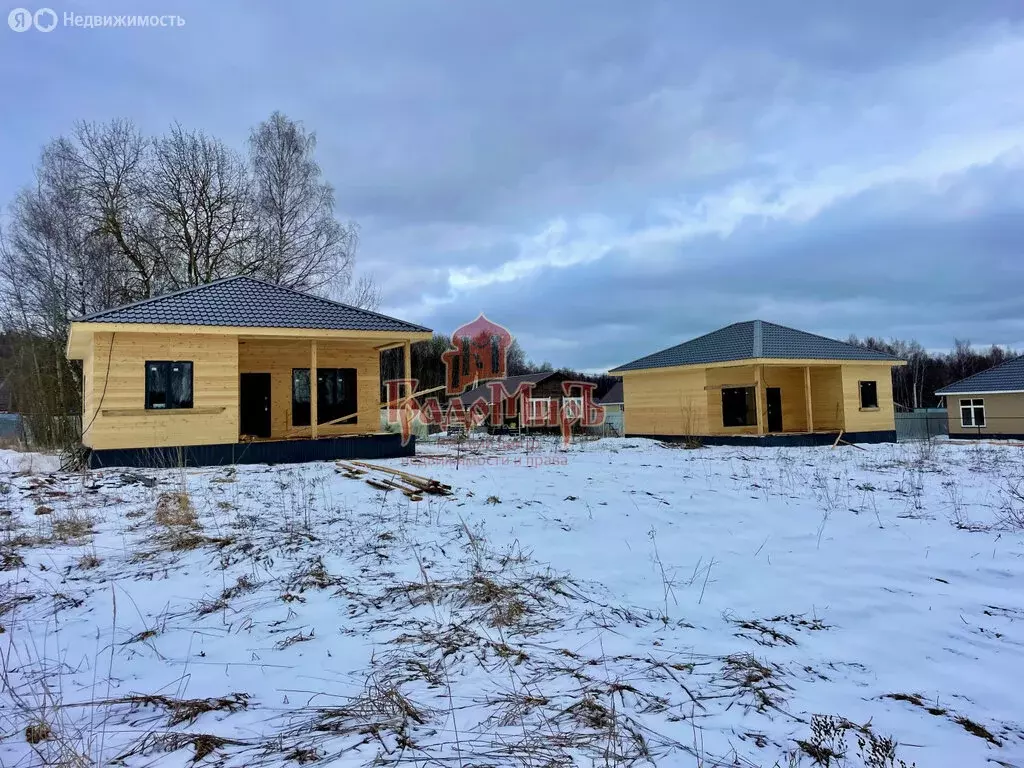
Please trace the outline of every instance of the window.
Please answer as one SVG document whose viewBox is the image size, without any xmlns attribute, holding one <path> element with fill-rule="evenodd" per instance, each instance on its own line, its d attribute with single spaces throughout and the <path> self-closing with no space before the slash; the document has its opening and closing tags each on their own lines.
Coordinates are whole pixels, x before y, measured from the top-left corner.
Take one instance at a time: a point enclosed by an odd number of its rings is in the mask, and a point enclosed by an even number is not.
<svg viewBox="0 0 1024 768">
<path fill-rule="evenodd" d="M 863 409 L 873 409 L 878 408 L 877 381 L 859 381 L 860 401 L 860 407 Z"/>
<path fill-rule="evenodd" d="M 986 427 L 984 404 L 984 399 L 960 399 L 961 427 Z"/>
<path fill-rule="evenodd" d="M 539 426 L 547 424 L 552 412 L 552 398 L 528 398 L 526 401 L 526 408 L 525 421 L 530 425 Z"/>
<path fill-rule="evenodd" d="M 723 426 L 727 427 L 744 426 L 757 426 L 755 391 L 754 387 L 743 387 L 741 388 L 722 388 L 722 397 Z"/>
<path fill-rule="evenodd" d="M 357 413 L 358 408 L 357 401 L 356 369 L 344 368 L 317 368 L 317 407 L 318 425 Z M 292 426 L 309 426 L 311 422 L 311 400 L 310 373 L 308 368 L 293 369 L 292 393 Z M 344 420 L 343 424 L 357 424 L 357 416 Z"/>
<path fill-rule="evenodd" d="M 189 409 L 193 407 L 193 363 L 189 361 L 146 361 L 145 366 L 145 409 Z"/>
<path fill-rule="evenodd" d="M 582 419 L 583 411 L 583 397 L 563 397 L 562 403 L 564 416 L 568 419 Z"/>
</svg>

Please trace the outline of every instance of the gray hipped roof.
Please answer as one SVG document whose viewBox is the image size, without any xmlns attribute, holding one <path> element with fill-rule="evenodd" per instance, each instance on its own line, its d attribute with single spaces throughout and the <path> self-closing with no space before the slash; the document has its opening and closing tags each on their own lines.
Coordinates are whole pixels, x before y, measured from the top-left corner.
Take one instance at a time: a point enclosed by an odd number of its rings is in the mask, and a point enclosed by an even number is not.
<svg viewBox="0 0 1024 768">
<path fill-rule="evenodd" d="M 708 364 L 756 358 L 885 361 L 899 361 L 896 357 L 883 353 L 761 320 L 752 320 L 733 324 L 673 347 L 649 355 L 613 369 L 611 373 L 675 366 Z"/>
<path fill-rule="evenodd" d="M 598 404 L 605 405 L 624 404 L 624 390 L 622 381 L 617 381 L 605 395 L 597 400 Z"/>
<path fill-rule="evenodd" d="M 408 332 L 430 332 L 425 327 L 246 276 L 235 276 L 78 318 L 73 322 L 159 324 L 212 326 Z"/>
<path fill-rule="evenodd" d="M 940 390 L 936 391 L 936 395 L 959 394 L 976 394 L 990 392 L 1024 392 L 1024 355 L 1007 361 L 954 383 Z"/>
</svg>

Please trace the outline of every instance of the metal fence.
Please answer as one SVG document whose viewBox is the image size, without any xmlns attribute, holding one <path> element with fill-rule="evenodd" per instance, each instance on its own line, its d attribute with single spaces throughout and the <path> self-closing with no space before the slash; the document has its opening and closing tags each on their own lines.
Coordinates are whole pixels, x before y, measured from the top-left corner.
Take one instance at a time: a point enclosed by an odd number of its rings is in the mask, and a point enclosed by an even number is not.
<svg viewBox="0 0 1024 768">
<path fill-rule="evenodd" d="M 24 438 L 23 423 L 20 415 L 12 413 L 0 413 L 0 441 L 22 442 Z"/>
<path fill-rule="evenodd" d="M 895 417 L 895 424 L 898 442 L 930 439 L 948 434 L 948 418 L 946 409 L 919 409 L 912 412 L 896 412 Z"/>
</svg>

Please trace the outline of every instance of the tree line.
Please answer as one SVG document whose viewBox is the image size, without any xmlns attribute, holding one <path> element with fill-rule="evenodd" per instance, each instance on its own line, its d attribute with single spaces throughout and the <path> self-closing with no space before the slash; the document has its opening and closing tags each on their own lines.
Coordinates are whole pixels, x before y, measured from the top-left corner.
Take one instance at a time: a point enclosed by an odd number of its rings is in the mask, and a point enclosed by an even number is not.
<svg viewBox="0 0 1024 768">
<path fill-rule="evenodd" d="M 419 391 L 428 390 L 446 385 L 447 373 L 442 354 L 453 346 L 450 337 L 436 332 L 431 340 L 413 344 L 411 348 L 411 366 Z M 591 382 L 596 385 L 595 396 L 601 396 L 610 389 L 618 379 L 607 375 L 587 375 L 564 368 L 557 369 L 548 361 L 537 363 L 528 358 L 518 340 L 514 339 L 509 347 L 506 359 L 507 376 L 516 376 L 544 372 L 556 372 L 568 374 L 577 381 Z M 399 348 L 381 352 L 381 382 L 402 378 L 403 360 L 403 351 Z M 387 397 L 382 383 L 382 403 Z M 445 392 L 433 392 L 435 396 L 443 396 Z"/>
<path fill-rule="evenodd" d="M 984 351 L 973 348 L 968 340 L 956 339 L 952 351 L 931 353 L 915 340 L 908 341 L 897 339 L 887 341 L 874 337 L 860 339 L 854 335 L 850 335 L 848 342 L 857 346 L 890 354 L 905 360 L 908 364 L 893 369 L 893 394 L 898 410 L 909 410 L 919 408 L 936 407 L 941 399 L 934 393 L 954 382 L 975 374 L 1013 358 L 1020 354 L 1009 348 L 993 345 Z"/>
<path fill-rule="evenodd" d="M 128 120 L 77 124 L 69 135 L 56 138 L 43 147 L 30 182 L 17 193 L 0 224 L 0 320 L 8 348 L 2 378 L 8 396 L 29 414 L 40 414 L 32 431 L 43 444 L 59 444 L 68 438 L 65 425 L 54 415 L 78 412 L 81 372 L 64 357 L 70 319 L 93 312 L 240 274 L 336 298 L 371 310 L 379 304 L 379 291 L 370 278 L 355 279 L 354 268 L 359 228 L 336 217 L 334 188 L 325 180 L 316 156 L 316 134 L 277 111 L 251 130 L 246 147 L 239 151 L 212 135 L 177 124 L 161 135 L 147 136 Z"/>
</svg>

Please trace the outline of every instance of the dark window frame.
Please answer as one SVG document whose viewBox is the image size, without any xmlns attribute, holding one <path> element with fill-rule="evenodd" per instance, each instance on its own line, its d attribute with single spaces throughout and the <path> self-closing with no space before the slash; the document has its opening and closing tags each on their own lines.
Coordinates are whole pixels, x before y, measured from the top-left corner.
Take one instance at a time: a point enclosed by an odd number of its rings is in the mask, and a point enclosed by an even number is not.
<svg viewBox="0 0 1024 768">
<path fill-rule="evenodd" d="M 859 382 L 859 397 L 861 410 L 875 410 L 879 408 L 877 380 L 863 380 Z"/>
<path fill-rule="evenodd" d="M 146 410 L 188 410 L 194 408 L 194 361 L 146 360 L 144 366 L 144 393 Z M 161 384 L 160 389 L 153 385 Z M 182 385 L 187 380 L 187 386 Z"/>
<path fill-rule="evenodd" d="M 721 391 L 722 401 L 722 420 L 724 428 L 757 426 L 756 388 L 752 386 L 746 387 L 723 387 Z M 742 399 L 742 410 L 740 405 Z"/>
<path fill-rule="evenodd" d="M 358 414 L 358 375 L 356 368 L 317 368 L 317 415 L 318 425 L 352 414 Z M 293 427 L 311 426 L 311 403 L 310 368 L 292 368 L 292 399 L 291 422 Z M 356 415 L 340 423 L 346 425 L 358 423 L 358 415 Z M 296 385 L 302 383 L 303 373 L 305 378 L 304 385 L 305 389 L 304 397 L 296 398 L 303 394 Z M 343 396 L 337 397 L 340 388 Z"/>
</svg>

